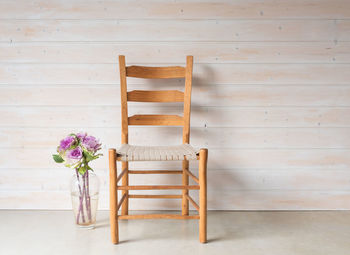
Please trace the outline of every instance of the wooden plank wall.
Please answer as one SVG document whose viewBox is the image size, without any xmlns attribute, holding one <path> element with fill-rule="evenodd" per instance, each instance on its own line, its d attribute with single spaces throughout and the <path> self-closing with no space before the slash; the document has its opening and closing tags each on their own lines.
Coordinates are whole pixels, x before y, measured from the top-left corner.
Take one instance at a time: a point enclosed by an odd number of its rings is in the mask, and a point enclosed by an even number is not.
<svg viewBox="0 0 350 255">
<path fill-rule="evenodd" d="M 187 54 L 195 55 L 192 118 L 192 144 L 209 147 L 208 192 L 210 209 L 225 210 L 245 210 L 350 209 L 350 0 L 220 0 L 159 1 L 63 0 L 0 0 L 0 208 L 33 209 L 66 209 L 71 208 L 67 186 L 71 171 L 52 162 L 51 156 L 61 137 L 73 131 L 85 130 L 101 138 L 105 157 L 92 164 L 101 180 L 100 209 L 108 208 L 107 148 L 120 145 L 120 107 L 117 56 L 124 53 L 128 64 L 160 65 L 179 64 L 183 65 Z M 182 142 L 180 128 L 134 127 L 130 131 L 131 143 L 154 144 Z M 182 88 L 183 80 L 145 82 L 135 79 L 130 79 L 130 89 Z M 131 104 L 130 113 L 178 113 L 182 107 L 168 103 L 160 109 L 154 104 Z M 136 200 L 131 202 L 131 209 L 169 209 L 180 208 L 180 201 L 146 201 Z M 156 177 L 132 176 L 131 183 L 174 183 L 182 181 L 180 177 L 168 176 Z M 149 167 L 160 169 L 179 167 L 179 162 L 166 163 L 136 163 L 131 166 L 138 169 Z"/>
</svg>

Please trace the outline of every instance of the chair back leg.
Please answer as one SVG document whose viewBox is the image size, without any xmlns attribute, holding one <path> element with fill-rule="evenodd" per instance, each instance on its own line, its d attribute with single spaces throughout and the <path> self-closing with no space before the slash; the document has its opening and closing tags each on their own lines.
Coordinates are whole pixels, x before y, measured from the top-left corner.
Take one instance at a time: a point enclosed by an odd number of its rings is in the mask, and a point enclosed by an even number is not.
<svg viewBox="0 0 350 255">
<path fill-rule="evenodd" d="M 190 170 L 189 169 L 189 161 L 187 160 L 183 160 L 182 165 L 182 185 L 187 186 L 189 183 L 189 177 L 186 171 Z M 187 198 L 188 193 L 188 189 L 184 189 L 182 192 L 182 215 L 189 215 L 189 202 Z"/>
<path fill-rule="evenodd" d="M 199 153 L 199 184 L 200 188 L 199 195 L 200 202 L 199 207 L 199 238 L 201 243 L 206 243 L 207 241 L 207 164 L 208 150 L 206 149 L 201 149 Z"/>
<path fill-rule="evenodd" d="M 129 191 L 127 190 L 123 190 L 122 193 L 123 197 L 125 193 L 125 197 L 126 196 L 122 204 L 121 215 L 128 215 L 129 195 Z M 128 162 L 122 161 L 122 172 L 125 171 L 126 171 L 122 178 L 122 185 L 124 186 L 128 186 L 129 184 L 129 177 L 128 166 Z"/>
</svg>

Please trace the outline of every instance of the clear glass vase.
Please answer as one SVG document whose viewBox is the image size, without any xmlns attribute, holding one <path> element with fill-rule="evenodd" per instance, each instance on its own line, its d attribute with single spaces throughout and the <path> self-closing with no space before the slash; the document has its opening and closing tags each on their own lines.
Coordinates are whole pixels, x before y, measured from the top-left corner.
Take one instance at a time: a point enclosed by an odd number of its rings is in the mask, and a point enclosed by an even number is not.
<svg viewBox="0 0 350 255">
<path fill-rule="evenodd" d="M 72 201 L 72 206 L 74 214 L 75 222 L 79 227 L 86 228 L 94 228 L 95 226 L 97 209 L 98 205 L 99 187 L 99 180 L 93 171 L 87 171 L 83 176 L 77 172 L 72 176 L 70 184 L 71 197 Z"/>
</svg>

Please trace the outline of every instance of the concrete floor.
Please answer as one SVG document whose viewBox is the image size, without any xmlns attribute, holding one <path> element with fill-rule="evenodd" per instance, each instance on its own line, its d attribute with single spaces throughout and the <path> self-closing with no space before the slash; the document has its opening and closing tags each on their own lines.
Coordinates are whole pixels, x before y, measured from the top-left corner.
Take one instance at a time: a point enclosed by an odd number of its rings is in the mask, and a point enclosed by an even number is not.
<svg viewBox="0 0 350 255">
<path fill-rule="evenodd" d="M 73 223 L 72 211 L 18 211 L 2 210 L 0 214 L 0 254 L 8 255 L 35 254 L 55 255 L 84 254 L 120 254 L 124 255 L 133 254 L 137 255 L 158 254 L 166 255 L 203 254 L 235 254 L 239 255 L 258 254 L 281 255 L 298 254 L 323 254 L 350 255 L 350 211 L 306 212 L 210 212 L 208 219 L 208 244 L 202 244 L 198 243 L 198 220 L 133 220 L 120 222 L 120 245 L 111 245 L 107 211 L 98 211 L 98 224 L 94 230 L 88 230 L 76 228 Z"/>
</svg>

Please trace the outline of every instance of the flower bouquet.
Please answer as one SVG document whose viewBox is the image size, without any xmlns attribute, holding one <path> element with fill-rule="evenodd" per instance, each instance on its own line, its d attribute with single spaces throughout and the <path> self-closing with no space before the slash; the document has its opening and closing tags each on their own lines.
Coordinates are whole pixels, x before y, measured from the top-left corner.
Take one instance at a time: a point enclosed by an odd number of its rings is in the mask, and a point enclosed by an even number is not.
<svg viewBox="0 0 350 255">
<path fill-rule="evenodd" d="M 89 162 L 98 158 L 103 155 L 97 152 L 101 149 L 101 144 L 95 137 L 87 135 L 87 133 L 78 133 L 76 134 L 71 134 L 62 140 L 57 148 L 57 154 L 53 154 L 54 161 L 58 163 L 64 163 L 66 167 L 74 169 L 75 173 L 72 178 L 70 187 L 71 191 L 72 203 L 75 219 L 77 225 L 86 227 L 93 228 L 96 220 L 96 214 L 98 201 L 99 183 L 97 176 L 93 172 L 92 168 L 89 166 Z"/>
</svg>

